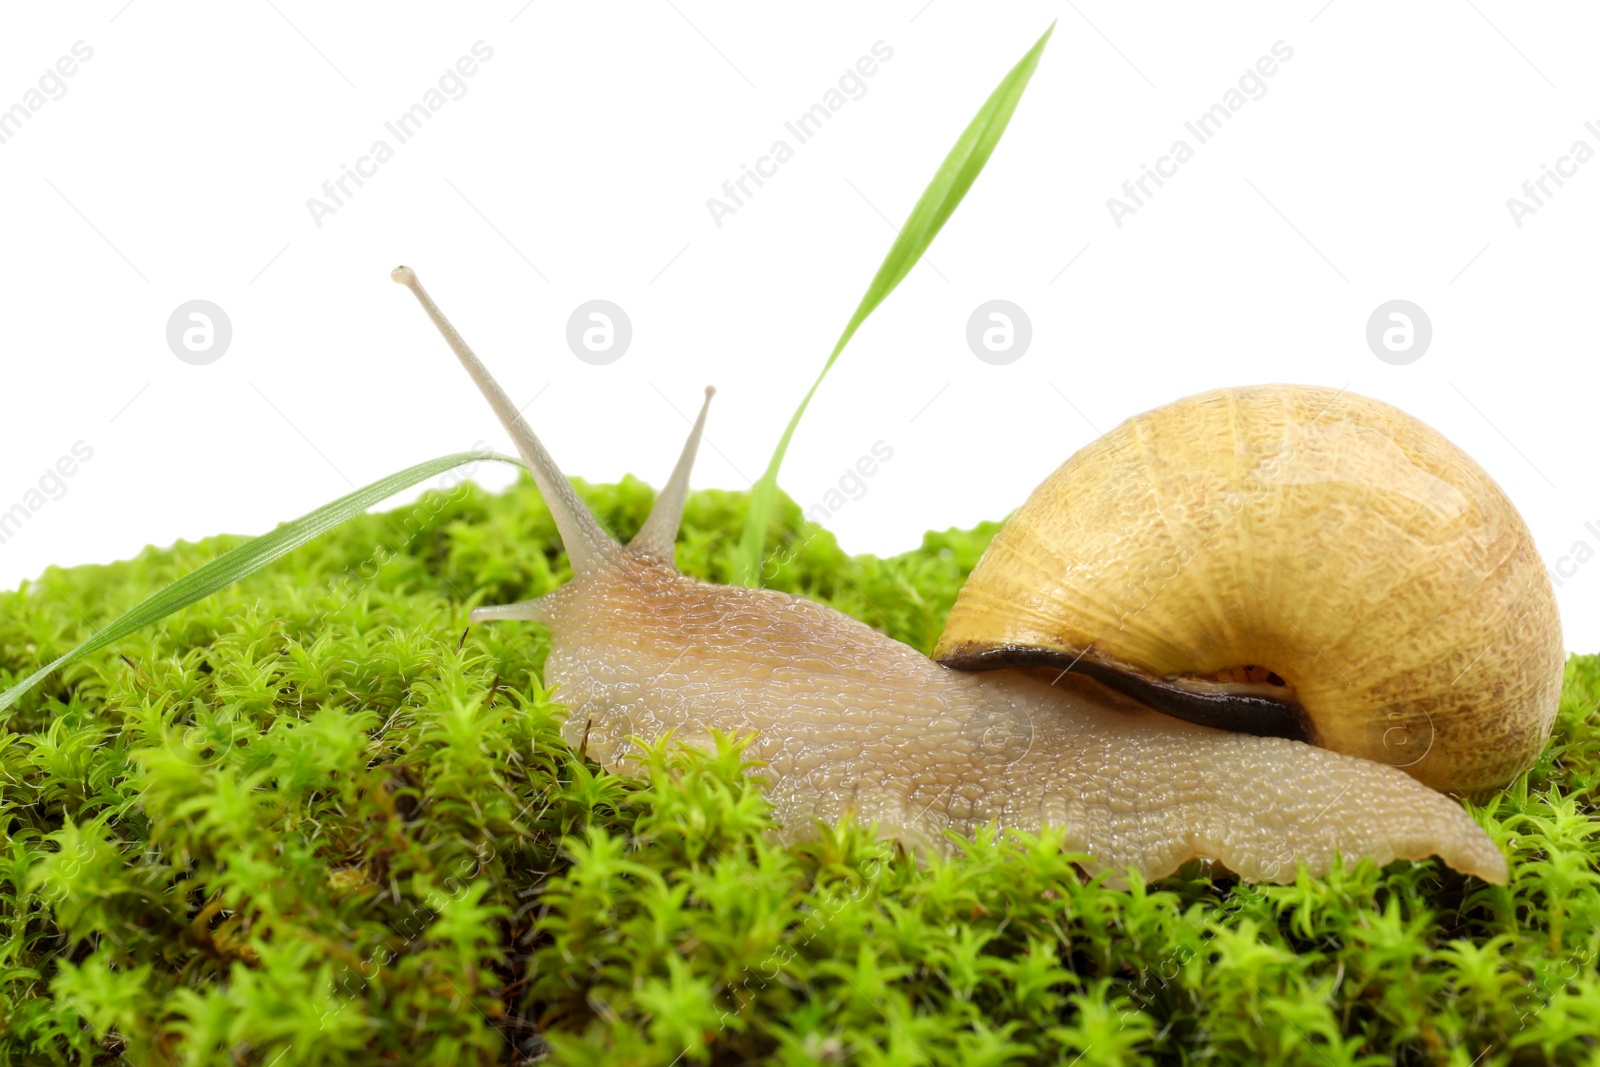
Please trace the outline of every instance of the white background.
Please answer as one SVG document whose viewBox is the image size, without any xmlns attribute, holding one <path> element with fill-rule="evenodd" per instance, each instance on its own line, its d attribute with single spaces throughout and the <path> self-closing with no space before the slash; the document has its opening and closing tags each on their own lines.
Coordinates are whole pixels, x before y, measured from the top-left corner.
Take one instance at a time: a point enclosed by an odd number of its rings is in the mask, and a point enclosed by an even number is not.
<svg viewBox="0 0 1600 1067">
<path fill-rule="evenodd" d="M 739 5 L 680 0 L 606 4 L 316 5 L 299 0 L 218 4 L 113 1 L 6 9 L 0 41 L 0 109 L 15 104 L 80 39 L 94 55 L 1 149 L 4 419 L 0 424 L 0 511 L 16 502 L 81 438 L 95 454 L 0 552 L 0 582 L 218 532 L 258 532 L 405 465 L 480 442 L 511 446 L 389 268 L 411 263 L 571 474 L 606 482 L 629 472 L 661 484 L 705 383 L 720 386 L 695 485 L 743 488 L 754 478 L 922 188 L 986 94 L 1054 18 L 1059 27 L 1002 144 L 928 257 L 864 327 L 820 393 L 794 441 L 780 484 L 807 505 L 882 439 L 895 455 L 830 522 L 847 550 L 891 553 L 915 547 L 923 530 L 1001 517 L 1071 452 L 1132 413 L 1214 386 L 1279 381 L 1321 383 L 1394 402 L 1444 432 L 1489 469 L 1527 518 L 1548 564 L 1570 570 L 1559 591 L 1569 648 L 1600 647 L 1600 563 L 1569 558 L 1577 541 L 1600 550 L 1593 470 L 1595 233 L 1600 161 L 1585 166 L 1518 228 L 1505 202 L 1582 139 L 1599 150 L 1600 73 L 1591 56 L 1600 18 L 1577 4 L 1526 6 L 1483 0 L 1395 5 L 1347 0 L 1219 6 L 1009 3 Z M 1294 57 L 1120 229 L 1105 202 L 1158 157 L 1280 39 Z M 894 57 L 720 229 L 705 202 L 759 156 L 879 40 Z M 635 339 L 619 362 L 591 367 L 567 350 L 564 325 L 577 304 L 598 296 L 627 309 Z M 994 297 L 1015 301 L 1032 317 L 1033 347 L 1008 367 L 980 363 L 964 341 L 967 316 Z M 1408 366 L 1380 363 L 1364 342 L 1368 315 L 1394 297 L 1415 301 L 1432 317 L 1433 346 Z M 180 363 L 164 339 L 172 309 L 195 297 L 219 303 L 232 319 L 232 347 L 208 367 Z M 408 144 L 384 131 L 481 39 L 494 55 Z M 396 155 L 318 228 L 305 203 L 382 137 Z"/>
</svg>

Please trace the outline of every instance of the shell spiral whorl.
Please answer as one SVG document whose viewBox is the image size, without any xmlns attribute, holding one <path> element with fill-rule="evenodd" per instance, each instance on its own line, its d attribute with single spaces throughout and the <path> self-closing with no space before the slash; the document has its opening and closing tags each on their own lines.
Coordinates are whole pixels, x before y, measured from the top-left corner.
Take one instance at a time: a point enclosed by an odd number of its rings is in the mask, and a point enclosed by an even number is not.
<svg viewBox="0 0 1600 1067">
<path fill-rule="evenodd" d="M 1019 662 L 1069 664 L 1173 714 L 1254 732 L 1299 737 L 1338 751 L 1396 765 L 1437 790 L 1474 797 L 1501 787 L 1529 766 L 1550 736 L 1565 660 L 1553 590 L 1524 521 L 1487 473 L 1441 434 L 1392 406 L 1345 392 L 1313 386 L 1275 385 L 1209 391 L 1136 416 L 1079 451 L 1042 483 L 997 535 L 957 599 L 934 657 L 955 666 L 996 666 Z M 1256 729 L 1227 717 L 1250 717 L 1252 703 L 1272 721 Z"/>
</svg>

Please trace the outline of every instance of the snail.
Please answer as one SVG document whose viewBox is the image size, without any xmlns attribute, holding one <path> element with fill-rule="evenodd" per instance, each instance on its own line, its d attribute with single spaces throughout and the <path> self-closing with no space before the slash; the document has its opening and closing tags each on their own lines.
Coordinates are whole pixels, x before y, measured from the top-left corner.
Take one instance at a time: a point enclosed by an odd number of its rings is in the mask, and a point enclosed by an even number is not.
<svg viewBox="0 0 1600 1067">
<path fill-rule="evenodd" d="M 610 771 L 628 774 L 633 741 L 711 744 L 710 730 L 747 735 L 782 837 L 793 842 L 847 816 L 910 845 L 951 851 L 983 825 L 1037 832 L 1051 827 L 1091 871 L 1161 877 L 1198 858 L 1250 881 L 1293 882 L 1298 864 L 1323 875 L 1339 856 L 1387 862 L 1436 856 L 1458 871 L 1504 884 L 1506 858 L 1448 790 L 1466 795 L 1503 784 L 1530 764 L 1551 732 L 1564 657 L 1552 590 L 1520 517 L 1485 472 L 1435 432 L 1387 405 L 1330 390 L 1292 385 L 1218 390 L 1134 418 L 1066 461 L 1004 525 L 962 589 L 933 659 L 837 611 L 794 594 L 701 582 L 676 570 L 673 548 L 713 390 L 709 390 L 672 473 L 637 535 L 622 545 L 598 524 L 521 415 L 406 266 L 391 276 L 412 291 L 512 436 L 552 514 L 573 571 L 571 580 L 533 601 L 472 609 L 470 621 L 535 620 L 551 631 L 544 681 L 568 708 L 562 736 Z"/>
</svg>

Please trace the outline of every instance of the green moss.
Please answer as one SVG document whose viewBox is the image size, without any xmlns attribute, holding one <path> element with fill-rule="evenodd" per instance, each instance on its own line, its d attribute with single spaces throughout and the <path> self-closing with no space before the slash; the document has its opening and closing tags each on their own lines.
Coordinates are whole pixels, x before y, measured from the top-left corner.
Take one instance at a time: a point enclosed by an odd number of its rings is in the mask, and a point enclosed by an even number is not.
<svg viewBox="0 0 1600 1067">
<path fill-rule="evenodd" d="M 769 812 L 733 740 L 715 754 L 655 750 L 639 781 L 605 775 L 561 744 L 559 707 L 538 683 L 545 643 L 536 627 L 504 624 L 462 630 L 469 606 L 543 593 L 566 576 L 547 510 L 525 483 L 498 497 L 467 487 L 386 515 L 365 516 L 258 575 L 62 673 L 12 709 L 0 738 L 0 1063 L 485 1063 L 549 1054 L 566 1063 L 937 1063 L 1296 1062 L 1324 1064 L 1594 1062 L 1600 1025 L 1600 886 L 1597 882 L 1600 660 L 1572 658 L 1555 739 L 1533 771 L 1479 813 L 1513 857 L 1513 883 L 1502 889 L 1467 880 L 1434 862 L 1355 868 L 1282 888 L 1211 882 L 1198 873 L 1119 891 L 1082 878 L 1049 835 L 977 839 L 960 859 L 919 863 L 849 824 L 795 849 L 768 841 Z M 928 535 L 921 550 L 890 559 L 849 558 L 787 503 L 774 520 L 776 562 L 766 583 L 823 599 L 926 651 L 993 527 Z M 151 591 L 237 542 L 221 537 L 110 565 L 57 570 L 0 601 L 0 684 L 18 679 Z M 724 581 L 746 505 L 745 495 L 705 491 L 692 499 L 679 552 L 686 571 Z M 626 536 L 642 522 L 653 492 L 632 480 L 583 492 L 607 525 Z"/>
</svg>

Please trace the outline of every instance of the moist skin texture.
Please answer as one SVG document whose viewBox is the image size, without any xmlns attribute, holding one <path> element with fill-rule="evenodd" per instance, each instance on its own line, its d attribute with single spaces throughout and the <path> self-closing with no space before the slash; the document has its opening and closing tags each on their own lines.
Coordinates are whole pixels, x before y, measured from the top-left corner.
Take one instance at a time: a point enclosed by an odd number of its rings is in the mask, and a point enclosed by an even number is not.
<svg viewBox="0 0 1600 1067">
<path fill-rule="evenodd" d="M 564 736 L 613 772 L 631 773 L 629 736 L 652 742 L 670 730 L 685 744 L 708 743 L 707 728 L 758 734 L 751 746 L 785 840 L 809 838 L 818 819 L 832 823 L 850 814 L 886 835 L 952 852 L 946 830 L 968 835 L 984 823 L 1036 832 L 1047 825 L 1066 829 L 1065 847 L 1092 855 L 1092 869 L 1134 867 L 1146 878 L 1162 877 L 1193 857 L 1214 861 L 1250 881 L 1292 882 L 1299 861 L 1321 876 L 1338 854 L 1384 862 L 1438 855 L 1454 868 L 1498 884 L 1507 880 L 1506 860 L 1462 807 L 1393 767 L 1292 741 L 1230 733 L 1169 718 L 1073 673 L 1006 669 L 972 674 L 948 669 L 826 606 L 781 592 L 714 585 L 683 576 L 666 564 L 625 552 L 530 605 L 553 632 L 545 679 L 569 709 Z"/>
</svg>

